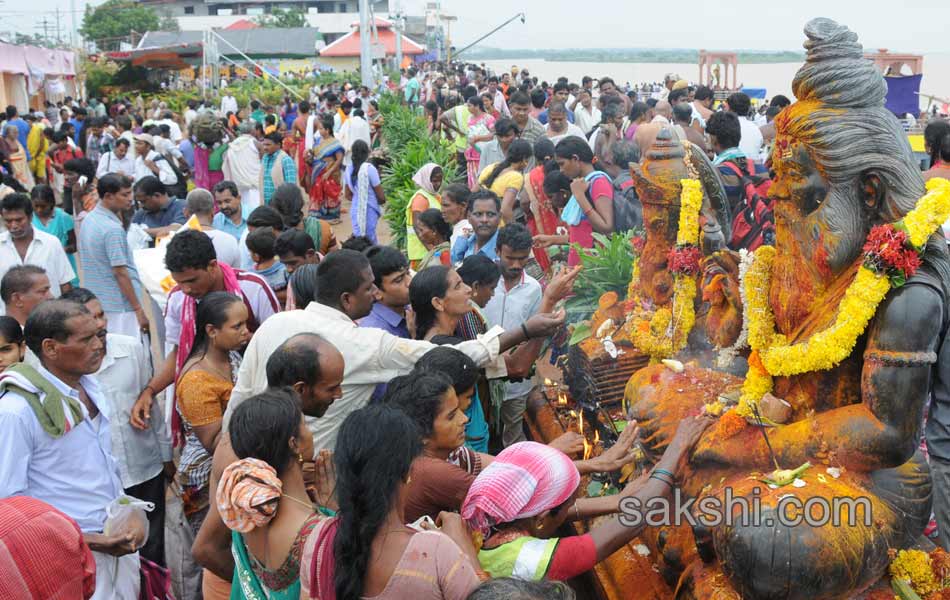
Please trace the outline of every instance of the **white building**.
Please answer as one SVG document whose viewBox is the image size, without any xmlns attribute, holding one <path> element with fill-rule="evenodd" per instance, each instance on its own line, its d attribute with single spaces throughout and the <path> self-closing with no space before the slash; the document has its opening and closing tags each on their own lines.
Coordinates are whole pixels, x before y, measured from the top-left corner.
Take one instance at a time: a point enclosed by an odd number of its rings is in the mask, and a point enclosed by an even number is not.
<svg viewBox="0 0 950 600">
<path fill-rule="evenodd" d="M 302 9 L 305 13 L 309 26 L 319 29 L 328 44 L 351 31 L 351 24 L 359 19 L 358 0 L 281 0 L 277 2 L 249 0 L 140 0 L 141 4 L 152 7 L 159 13 L 176 18 L 182 31 L 199 31 L 209 29 L 223 29 L 242 19 L 252 19 L 256 16 L 268 14 L 275 9 Z M 373 13 L 378 17 L 387 17 L 391 10 L 391 0 L 371 0 Z"/>
</svg>

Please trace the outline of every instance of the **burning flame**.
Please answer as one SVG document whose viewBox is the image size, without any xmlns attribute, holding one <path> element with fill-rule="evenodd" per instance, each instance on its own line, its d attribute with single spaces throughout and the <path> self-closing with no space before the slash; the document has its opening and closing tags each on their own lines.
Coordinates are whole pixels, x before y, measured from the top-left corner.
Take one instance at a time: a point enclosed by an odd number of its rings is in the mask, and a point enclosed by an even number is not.
<svg viewBox="0 0 950 600">
<path fill-rule="evenodd" d="M 568 404 L 567 395 L 563 392 L 559 392 L 558 395 L 558 404 L 562 406 L 564 406 Z"/>
<path fill-rule="evenodd" d="M 548 378 L 544 378 L 544 385 L 546 386 L 550 386 L 554 385 L 554 382 Z"/>
<path fill-rule="evenodd" d="M 588 441 L 584 431 L 584 416 L 582 411 L 579 416 L 578 427 L 578 431 L 582 437 L 584 450 L 583 451 L 583 460 L 588 460 L 590 457 L 593 449 L 592 445 Z"/>
</svg>

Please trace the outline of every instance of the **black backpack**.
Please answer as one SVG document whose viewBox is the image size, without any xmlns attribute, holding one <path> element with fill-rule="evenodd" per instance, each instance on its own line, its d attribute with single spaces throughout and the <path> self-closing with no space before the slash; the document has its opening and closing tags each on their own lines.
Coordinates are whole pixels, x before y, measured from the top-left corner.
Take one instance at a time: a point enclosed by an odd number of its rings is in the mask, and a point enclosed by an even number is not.
<svg viewBox="0 0 950 600">
<path fill-rule="evenodd" d="M 610 181 L 613 189 L 612 205 L 613 211 L 613 227 L 615 232 L 622 233 L 642 227 L 642 205 L 636 193 L 633 180 L 629 180 L 619 183 L 613 182 L 606 173 L 600 173 Z M 588 190 L 588 201 L 594 202 Z M 591 184 L 597 178 L 591 178 Z"/>
</svg>

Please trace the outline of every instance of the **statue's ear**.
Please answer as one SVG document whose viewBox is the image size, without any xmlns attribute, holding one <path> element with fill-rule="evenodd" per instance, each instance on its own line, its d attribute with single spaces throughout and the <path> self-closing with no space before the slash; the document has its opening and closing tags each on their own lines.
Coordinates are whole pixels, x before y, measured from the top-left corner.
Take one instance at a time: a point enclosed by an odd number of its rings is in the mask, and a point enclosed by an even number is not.
<svg viewBox="0 0 950 600">
<path fill-rule="evenodd" d="M 875 213 L 880 210 L 884 203 L 886 192 L 886 183 L 875 173 L 871 172 L 867 172 L 861 175 L 861 183 L 860 194 L 863 205 L 870 212 Z"/>
</svg>

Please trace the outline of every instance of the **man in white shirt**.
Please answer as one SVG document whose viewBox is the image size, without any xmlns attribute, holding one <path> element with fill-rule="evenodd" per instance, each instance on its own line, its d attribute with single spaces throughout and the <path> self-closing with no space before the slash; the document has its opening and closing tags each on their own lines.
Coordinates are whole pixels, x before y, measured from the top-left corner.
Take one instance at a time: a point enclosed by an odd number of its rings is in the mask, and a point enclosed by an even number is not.
<svg viewBox="0 0 950 600">
<path fill-rule="evenodd" d="M 133 154 L 130 150 L 131 145 L 129 140 L 125 137 L 119 137 L 116 141 L 114 149 L 102 155 L 99 162 L 96 174 L 97 180 L 110 173 L 114 173 L 128 177 L 132 177 L 135 171 L 135 158 Z"/>
<path fill-rule="evenodd" d="M 93 600 L 137 598 L 139 593 L 140 560 L 136 550 L 146 542 L 144 528 L 134 521 L 107 535 L 103 533 L 107 518 L 106 506 L 124 494 L 111 443 L 111 421 L 123 418 L 112 413 L 110 405 L 92 374 L 100 368 L 104 354 L 99 323 L 83 305 L 63 300 L 52 300 L 37 307 L 28 320 L 25 329 L 27 345 L 38 356 L 41 366 L 34 368 L 22 363 L 7 370 L 0 379 L 6 391 L 0 404 L 0 498 L 22 495 L 34 497 L 55 507 L 77 522 L 96 562 L 96 585 Z M 24 394 L 40 395 L 41 402 L 30 404 Z"/>
<path fill-rule="evenodd" d="M 545 131 L 545 135 L 556 145 L 560 140 L 570 136 L 576 136 L 586 140 L 585 134 L 577 125 L 568 122 L 566 106 L 561 102 L 556 102 L 551 105 L 548 110 L 548 121 Z"/>
<path fill-rule="evenodd" d="M 173 185 L 177 183 L 178 179 L 168 160 L 155 150 L 155 143 L 152 135 L 143 133 L 134 136 L 135 141 L 136 155 L 133 181 L 137 182 L 147 176 L 156 176 L 164 185 Z"/>
<path fill-rule="evenodd" d="M 303 310 L 286 311 L 270 318 L 253 337 L 246 351 L 224 419 L 225 430 L 231 413 L 241 402 L 267 388 L 266 365 L 270 356 L 288 338 L 299 333 L 314 333 L 333 343 L 344 357 L 345 367 L 341 400 L 333 403 L 321 419 L 306 419 L 314 435 L 314 450 L 333 449 L 339 427 L 348 414 L 368 404 L 376 385 L 411 371 L 418 359 L 435 346 L 429 342 L 403 339 L 377 328 L 360 328 L 355 321 L 370 314 L 375 294 L 374 276 L 368 260 L 363 254 L 349 250 L 340 250 L 329 254 L 318 266 L 316 287 L 318 298 Z M 563 315 L 538 314 L 520 327 L 504 332 L 494 328 L 482 337 L 453 346 L 487 368 L 491 376 L 504 376 L 504 360 L 499 361 L 499 353 L 526 339 L 526 332 L 534 338 L 542 338 L 552 334 L 563 320 Z"/>
<path fill-rule="evenodd" d="M 361 140 L 371 147 L 371 132 L 370 127 L 364 116 L 363 109 L 354 109 L 349 118 L 341 127 L 339 138 L 341 145 L 345 148 L 344 165 L 349 166 L 352 162 L 352 148 L 354 141 Z"/>
<path fill-rule="evenodd" d="M 193 216 L 197 219 L 203 232 L 210 237 L 215 249 L 217 260 L 234 268 L 240 268 L 241 257 L 237 241 L 234 236 L 229 233 L 217 230 L 213 227 L 214 211 L 214 199 L 210 191 L 197 188 L 188 193 L 184 213 L 187 220 Z"/>
<path fill-rule="evenodd" d="M 141 388 L 146 384 L 152 373 L 148 349 L 141 339 L 119 334 L 106 333 L 107 322 L 101 303 L 92 292 L 84 288 L 75 288 L 65 294 L 62 298 L 84 306 L 100 324 L 99 336 L 105 346 L 103 361 L 95 375 L 101 390 L 109 405 L 109 414 L 116 415 L 111 424 L 111 440 L 113 452 L 118 465 L 121 482 L 126 494 L 154 504 L 156 509 L 148 513 L 149 533 L 147 542 L 140 550 L 142 556 L 160 565 L 165 565 L 164 546 L 165 489 L 166 481 L 175 474 L 175 466 L 172 460 L 172 446 L 158 402 L 153 406 L 151 428 L 143 432 L 132 428 L 128 416 Z"/>
<path fill-rule="evenodd" d="M 195 100 L 187 100 L 187 108 L 183 114 L 185 121 L 186 128 L 190 126 L 192 122 L 197 115 L 196 108 L 197 104 Z"/>
<path fill-rule="evenodd" d="M 601 112 L 594 104 L 590 92 L 584 89 L 579 90 L 578 100 L 574 109 L 575 124 L 583 131 L 585 135 L 589 134 L 594 127 L 600 123 L 601 119 Z"/>
<path fill-rule="evenodd" d="M 238 110 L 238 106 L 236 98 L 228 91 L 221 99 L 221 112 L 222 116 L 226 116 L 229 112 L 237 114 Z"/>
<path fill-rule="evenodd" d="M 515 223 L 499 229 L 496 247 L 502 274 L 496 287 L 494 294 L 485 307 L 484 314 L 489 325 L 502 327 L 508 330 L 516 329 L 529 318 L 539 311 L 542 299 L 542 289 L 540 283 L 525 272 L 524 268 L 530 257 L 533 243 L 531 234 L 523 225 Z M 523 418 L 528 397 L 536 386 L 530 377 L 519 382 L 509 382 L 506 386 L 505 400 L 501 407 L 502 441 L 505 447 L 525 439 L 523 431 Z"/>
<path fill-rule="evenodd" d="M 29 264 L 41 267 L 47 272 L 51 286 L 50 292 L 55 298 L 72 288 L 70 283 L 75 277 L 75 273 L 58 238 L 52 235 L 35 229 L 32 224 L 32 202 L 27 194 L 11 194 L 0 200 L 0 213 L 7 230 L 0 234 L 0 279 L 11 267 Z M 0 310 L 4 310 L 3 302 L 0 302 Z"/>
<path fill-rule="evenodd" d="M 729 96 L 725 103 L 725 109 L 736 114 L 739 118 L 741 133 L 739 148 L 747 158 L 757 162 L 762 162 L 762 153 L 763 137 L 758 125 L 748 118 L 751 105 L 750 97 L 742 92 L 736 92 Z"/>
<path fill-rule="evenodd" d="M 510 117 L 511 114 L 503 93 L 499 88 L 499 79 L 495 76 L 491 76 L 488 81 L 488 92 L 491 96 L 493 100 L 493 106 L 503 117 Z"/>
<path fill-rule="evenodd" d="M 260 176 L 261 166 L 261 158 L 256 139 L 253 137 L 254 123 L 248 120 L 241 123 L 238 128 L 239 137 L 230 143 L 224 157 L 222 169 L 224 180 L 232 181 L 236 184 L 242 203 L 245 218 L 255 208 L 261 204 Z"/>
<path fill-rule="evenodd" d="M 32 310 L 41 303 L 53 298 L 48 277 L 44 269 L 35 265 L 15 266 L 6 272 L 0 280 L 0 296 L 5 306 L 5 315 L 13 318 L 23 327 L 27 319 Z"/>
<path fill-rule="evenodd" d="M 173 120 L 173 113 L 170 111 L 164 111 L 160 120 L 156 121 L 157 126 L 163 124 L 168 125 L 170 132 L 170 138 L 173 144 L 177 144 L 182 138 L 182 134 L 180 126 Z"/>
</svg>

